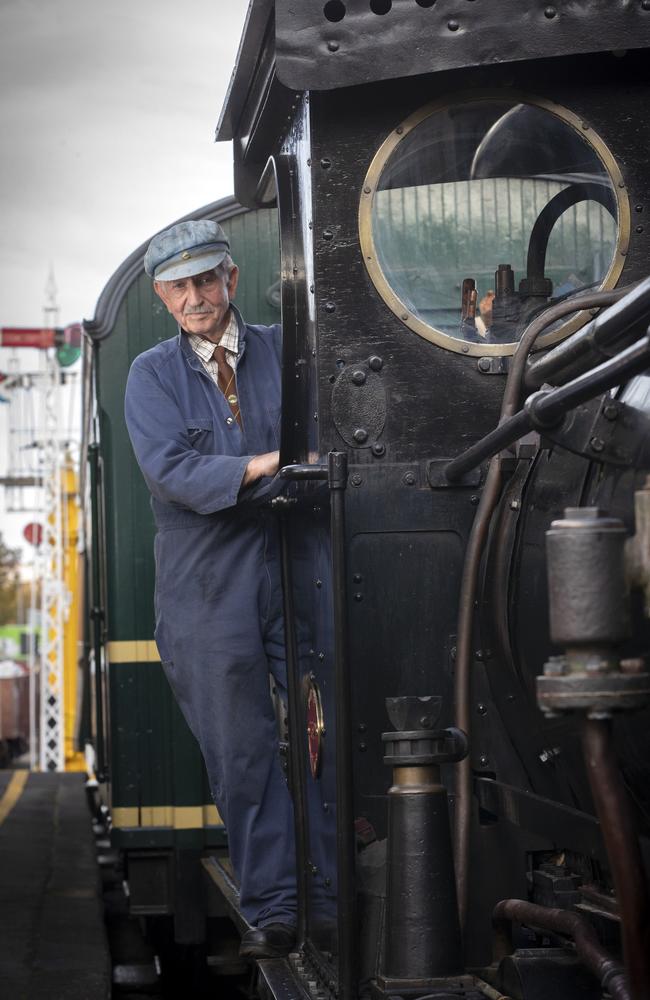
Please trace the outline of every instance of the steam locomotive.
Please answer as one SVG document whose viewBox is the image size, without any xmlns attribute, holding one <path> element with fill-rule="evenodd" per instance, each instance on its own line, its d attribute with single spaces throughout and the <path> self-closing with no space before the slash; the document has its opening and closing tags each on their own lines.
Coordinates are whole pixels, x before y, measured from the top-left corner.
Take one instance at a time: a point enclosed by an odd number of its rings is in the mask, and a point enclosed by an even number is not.
<svg viewBox="0 0 650 1000">
<path fill-rule="evenodd" d="M 217 138 L 235 141 L 235 197 L 252 213 L 278 213 L 283 340 L 282 478 L 289 484 L 326 484 L 330 510 L 334 647 L 298 654 L 293 613 L 291 496 L 272 501 L 282 523 L 289 690 L 288 774 L 295 803 L 300 939 L 289 959 L 259 962 L 256 990 L 267 997 L 549 998 L 650 997 L 648 649 L 650 601 L 650 378 L 648 245 L 650 1 L 644 0 L 463 0 L 252 0 Z M 242 926 L 228 863 L 213 856 L 203 863 L 233 922 Z M 324 887 L 337 890 L 337 927 L 324 935 L 316 908 Z M 170 864 L 152 860 L 153 834 L 132 864 Z"/>
</svg>

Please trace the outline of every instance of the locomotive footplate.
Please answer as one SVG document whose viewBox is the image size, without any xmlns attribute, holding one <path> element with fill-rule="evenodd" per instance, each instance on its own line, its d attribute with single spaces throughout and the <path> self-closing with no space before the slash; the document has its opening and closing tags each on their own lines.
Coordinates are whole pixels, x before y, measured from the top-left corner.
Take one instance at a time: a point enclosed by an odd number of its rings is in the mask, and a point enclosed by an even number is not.
<svg viewBox="0 0 650 1000">
<path fill-rule="evenodd" d="M 258 988 L 262 1000 L 314 1000 L 315 996 L 325 997 L 324 993 L 313 993 L 316 984 L 310 988 L 301 982 L 289 961 L 285 959 L 267 959 L 258 962 L 259 971 Z"/>
<path fill-rule="evenodd" d="M 220 857 L 210 856 L 202 858 L 202 865 L 210 879 L 224 899 L 229 916 L 240 935 L 251 929 L 251 925 L 247 922 L 240 909 L 240 895 L 235 876 L 230 861 L 229 857 Z"/>
<path fill-rule="evenodd" d="M 487 993 L 478 987 L 476 979 L 471 975 L 463 975 L 436 979 L 432 979 L 418 983 L 413 980 L 386 980 L 381 977 L 372 985 L 371 994 L 372 1000 L 384 1000 L 397 994 L 401 997 L 415 998 L 424 997 L 439 1000 L 483 1000 L 492 993 L 489 987 Z"/>
</svg>

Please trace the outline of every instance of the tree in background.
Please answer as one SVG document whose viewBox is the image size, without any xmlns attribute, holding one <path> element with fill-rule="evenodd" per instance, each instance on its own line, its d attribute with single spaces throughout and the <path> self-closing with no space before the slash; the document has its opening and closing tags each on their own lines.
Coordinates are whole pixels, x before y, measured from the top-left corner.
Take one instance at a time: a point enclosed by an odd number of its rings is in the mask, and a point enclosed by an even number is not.
<svg viewBox="0 0 650 1000">
<path fill-rule="evenodd" d="M 21 553 L 19 549 L 8 548 L 0 532 L 0 625 L 15 623 L 17 614 L 18 593 L 21 583 L 19 573 L 19 566 Z"/>
</svg>

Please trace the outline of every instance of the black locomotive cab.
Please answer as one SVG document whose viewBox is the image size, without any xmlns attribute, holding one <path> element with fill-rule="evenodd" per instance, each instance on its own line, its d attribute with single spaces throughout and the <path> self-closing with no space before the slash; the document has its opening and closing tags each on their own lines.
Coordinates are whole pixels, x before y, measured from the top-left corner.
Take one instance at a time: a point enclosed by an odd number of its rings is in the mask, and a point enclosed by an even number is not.
<svg viewBox="0 0 650 1000">
<path fill-rule="evenodd" d="M 235 140 L 235 196 L 247 207 L 277 206 L 280 231 L 284 351 L 281 473 L 319 519 L 330 505 L 331 545 L 311 583 L 312 629 L 307 652 L 292 634 L 298 591 L 290 569 L 306 504 L 275 500 L 283 528 L 289 673 L 290 777 L 296 815 L 299 900 L 299 946 L 280 971 L 262 963 L 262 983 L 271 994 L 352 997 L 635 997 L 650 997 L 648 726 L 648 476 L 650 271 L 648 249 L 650 110 L 650 4 L 643 2 L 500 0 L 253 0 L 217 138 Z M 326 918 L 335 899 L 336 924 Z"/>
</svg>

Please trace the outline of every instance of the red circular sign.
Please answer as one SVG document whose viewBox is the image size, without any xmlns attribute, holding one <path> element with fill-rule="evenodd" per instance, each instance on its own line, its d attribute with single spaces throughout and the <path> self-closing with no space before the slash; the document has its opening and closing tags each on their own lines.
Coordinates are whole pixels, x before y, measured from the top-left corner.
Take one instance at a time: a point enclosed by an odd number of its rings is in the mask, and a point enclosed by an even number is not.
<svg viewBox="0 0 650 1000">
<path fill-rule="evenodd" d="M 311 774 L 315 781 L 319 777 L 322 752 L 322 740 L 325 733 L 323 713 L 319 689 L 315 682 L 311 681 L 308 689 L 306 711 L 308 746 Z"/>
<path fill-rule="evenodd" d="M 43 532 L 42 525 L 37 522 L 28 523 L 23 530 L 23 535 L 27 542 L 36 547 L 38 547 L 42 544 Z"/>
</svg>

